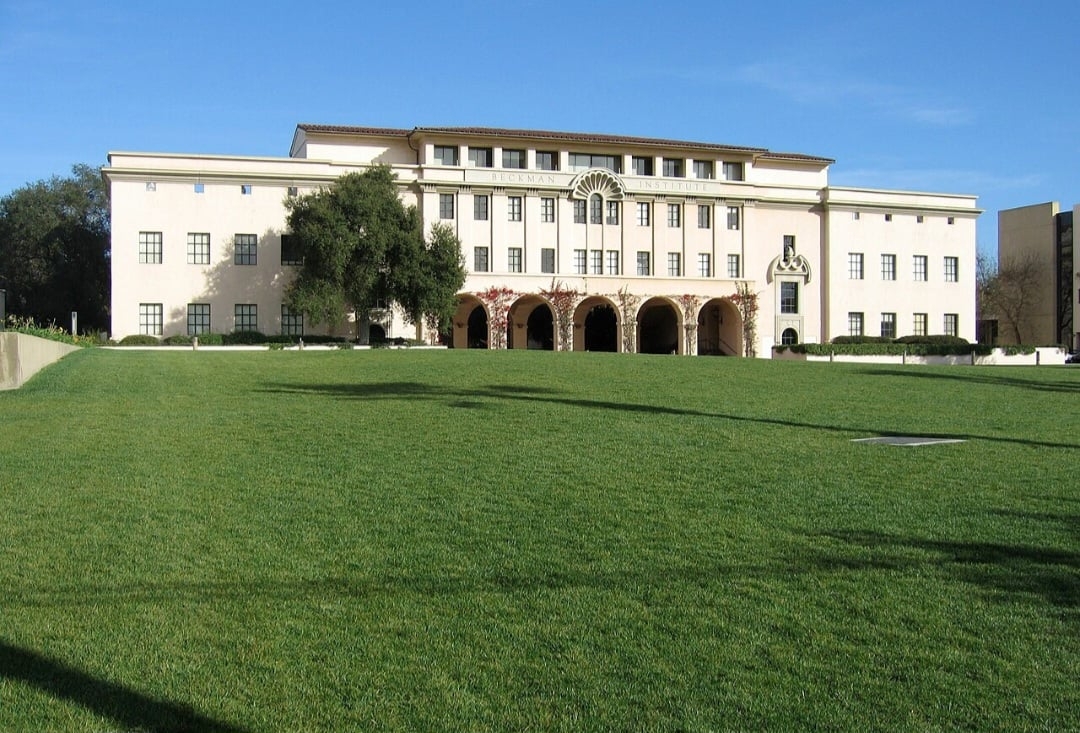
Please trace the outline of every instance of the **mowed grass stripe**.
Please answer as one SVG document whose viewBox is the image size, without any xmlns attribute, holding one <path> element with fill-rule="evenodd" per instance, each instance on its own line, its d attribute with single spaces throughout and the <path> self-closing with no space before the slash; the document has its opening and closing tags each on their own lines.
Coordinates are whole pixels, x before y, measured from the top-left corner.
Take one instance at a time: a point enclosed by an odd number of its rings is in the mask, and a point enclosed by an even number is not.
<svg viewBox="0 0 1080 733">
<path fill-rule="evenodd" d="M 180 708 L 225 730 L 456 729 L 802 729 L 1061 728 L 1078 727 L 1080 556 L 1075 470 L 1080 452 L 1074 407 L 1080 373 L 1063 368 L 946 369 L 534 352 L 126 352 L 95 350 L 76 353 L 0 399 L 0 616 L 0 729 L 100 730 L 121 723 L 153 729 Z M 105 681 L 121 690 L 99 705 L 2 669 L 25 652 L 40 655 L 39 673 L 67 664 L 90 686 Z M 964 438 L 967 443 L 909 448 L 852 444 L 851 439 L 885 434 Z"/>
</svg>

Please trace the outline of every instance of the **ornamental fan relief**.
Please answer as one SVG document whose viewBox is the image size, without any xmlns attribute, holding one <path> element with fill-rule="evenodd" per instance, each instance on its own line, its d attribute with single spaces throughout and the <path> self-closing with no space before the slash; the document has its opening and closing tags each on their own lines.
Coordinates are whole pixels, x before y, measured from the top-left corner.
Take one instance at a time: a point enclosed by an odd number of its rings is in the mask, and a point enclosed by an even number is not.
<svg viewBox="0 0 1080 733">
<path fill-rule="evenodd" d="M 622 200 L 626 192 L 620 179 L 609 170 L 605 169 L 591 169 L 581 173 L 571 181 L 571 198 L 586 200 L 593 194 L 598 194 L 606 200 Z"/>
</svg>

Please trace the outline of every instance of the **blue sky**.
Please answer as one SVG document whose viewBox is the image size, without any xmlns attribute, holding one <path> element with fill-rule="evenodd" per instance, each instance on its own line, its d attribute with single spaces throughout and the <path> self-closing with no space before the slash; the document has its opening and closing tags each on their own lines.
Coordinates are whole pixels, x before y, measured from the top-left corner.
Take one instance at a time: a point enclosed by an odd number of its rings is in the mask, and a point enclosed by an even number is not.
<svg viewBox="0 0 1080 733">
<path fill-rule="evenodd" d="M 75 162 L 103 165 L 109 150 L 286 155 L 295 125 L 300 122 L 401 127 L 448 125 L 500 126 L 662 137 L 769 148 L 832 157 L 832 184 L 969 193 L 980 196 L 979 248 L 995 250 L 997 210 L 1057 199 L 1067 208 L 1080 201 L 1080 3 L 946 0 L 903 2 L 590 2 L 479 0 L 452 2 L 209 2 L 0 0 L 0 194 L 55 174 L 67 174 Z"/>
</svg>

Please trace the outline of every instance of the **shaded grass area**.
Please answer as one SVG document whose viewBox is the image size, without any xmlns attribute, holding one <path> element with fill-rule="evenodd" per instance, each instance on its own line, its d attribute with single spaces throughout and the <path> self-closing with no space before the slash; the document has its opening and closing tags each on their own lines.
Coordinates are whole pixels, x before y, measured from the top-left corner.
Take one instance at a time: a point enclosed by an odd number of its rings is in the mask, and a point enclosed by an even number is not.
<svg viewBox="0 0 1080 733">
<path fill-rule="evenodd" d="M 414 352 L 122 353 L 95 350 L 73 354 L 14 393 L 0 393 L 0 701 L 0 729 L 95 730 L 585 729 L 727 730 L 1066 729 L 1080 727 L 1080 495 L 1076 490 L 1080 440 L 1074 404 L 1080 372 L 1051 368 L 893 367 L 537 352 Z M 967 443 L 920 448 L 856 445 L 850 439 L 891 434 L 963 438 Z"/>
</svg>

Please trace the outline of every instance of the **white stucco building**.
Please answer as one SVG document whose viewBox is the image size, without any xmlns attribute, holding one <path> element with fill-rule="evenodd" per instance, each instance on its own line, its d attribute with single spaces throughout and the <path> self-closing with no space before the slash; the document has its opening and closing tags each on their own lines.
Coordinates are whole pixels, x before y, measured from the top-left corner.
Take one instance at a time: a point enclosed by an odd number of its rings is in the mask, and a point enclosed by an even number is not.
<svg viewBox="0 0 1080 733">
<path fill-rule="evenodd" d="M 435 128 L 391 129 L 300 124 L 286 158 L 112 152 L 104 171 L 112 201 L 112 336 L 257 330 L 267 333 L 332 333 L 430 338 L 392 313 L 360 314 L 358 323 L 312 324 L 283 306 L 283 291 L 297 264 L 289 251 L 285 199 L 331 184 L 340 175 L 376 164 L 389 164 L 397 177 L 404 202 L 417 206 L 427 227 L 438 221 L 450 224 L 461 238 L 468 273 L 450 341 L 454 347 L 497 345 L 549 348 L 558 340 L 557 312 L 543 292 L 556 283 L 577 292 L 572 304 L 574 349 L 693 353 L 741 353 L 744 347 L 739 313 L 730 300 L 740 281 L 759 294 L 756 352 L 766 357 L 781 342 L 823 342 L 839 335 L 955 334 L 975 341 L 975 220 L 979 213 L 974 196 L 829 186 L 827 158 L 728 145 L 610 135 L 486 128 Z M 483 294 L 493 287 L 513 291 L 498 303 Z"/>
</svg>

